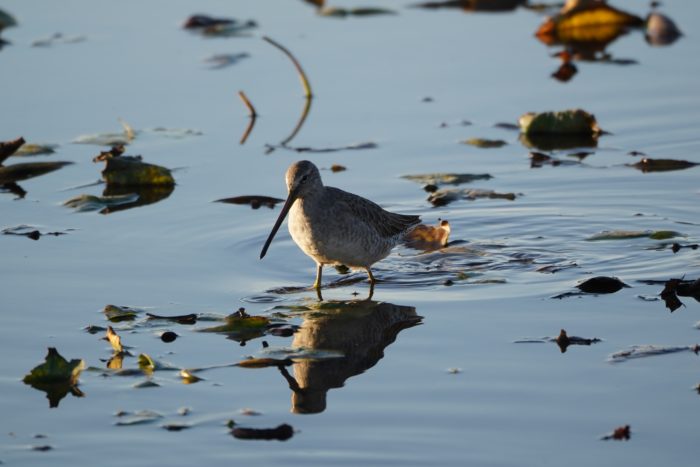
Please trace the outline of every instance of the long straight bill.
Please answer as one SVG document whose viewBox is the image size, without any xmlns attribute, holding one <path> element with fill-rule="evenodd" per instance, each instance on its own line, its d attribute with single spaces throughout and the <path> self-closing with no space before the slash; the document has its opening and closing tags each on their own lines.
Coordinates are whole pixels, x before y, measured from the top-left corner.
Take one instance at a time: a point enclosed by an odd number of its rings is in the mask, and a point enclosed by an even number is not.
<svg viewBox="0 0 700 467">
<path fill-rule="evenodd" d="M 296 193 L 290 193 L 268 237 L 264 245 L 260 254 L 260 260 L 264 257 L 273 239 L 280 227 L 292 205 L 296 199 Z"/>
</svg>

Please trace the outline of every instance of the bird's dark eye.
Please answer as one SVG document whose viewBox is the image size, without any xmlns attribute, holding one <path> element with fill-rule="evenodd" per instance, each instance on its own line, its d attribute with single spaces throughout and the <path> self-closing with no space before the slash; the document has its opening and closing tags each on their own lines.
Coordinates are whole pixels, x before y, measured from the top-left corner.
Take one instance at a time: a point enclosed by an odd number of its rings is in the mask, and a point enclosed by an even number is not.
<svg viewBox="0 0 700 467">
<path fill-rule="evenodd" d="M 300 183 L 305 183 L 307 180 L 308 176 L 306 175 L 305 175 L 301 178 Z"/>
</svg>

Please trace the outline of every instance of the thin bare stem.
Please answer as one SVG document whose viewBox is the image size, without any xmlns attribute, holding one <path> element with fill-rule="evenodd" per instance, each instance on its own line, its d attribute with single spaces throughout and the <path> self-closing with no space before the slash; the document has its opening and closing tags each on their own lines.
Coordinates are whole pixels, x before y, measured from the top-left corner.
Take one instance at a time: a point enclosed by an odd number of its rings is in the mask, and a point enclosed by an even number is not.
<svg viewBox="0 0 700 467">
<path fill-rule="evenodd" d="M 254 107 L 243 91 L 239 91 L 239 96 L 249 112 L 250 121 L 245 130 L 240 140 L 239 144 L 243 145 L 252 131 L 256 121 L 257 113 Z"/>
<path fill-rule="evenodd" d="M 238 94 L 243 103 L 249 111 L 249 116 L 253 119 L 257 118 L 257 113 L 254 107 L 243 91 L 239 91 Z"/>
<path fill-rule="evenodd" d="M 289 57 L 296 69 L 298 73 L 307 99 L 311 99 L 313 95 L 312 94 L 311 87 L 306 75 L 299 62 L 288 49 L 283 46 L 267 36 L 263 36 L 262 39 L 274 46 L 280 50 Z"/>
</svg>

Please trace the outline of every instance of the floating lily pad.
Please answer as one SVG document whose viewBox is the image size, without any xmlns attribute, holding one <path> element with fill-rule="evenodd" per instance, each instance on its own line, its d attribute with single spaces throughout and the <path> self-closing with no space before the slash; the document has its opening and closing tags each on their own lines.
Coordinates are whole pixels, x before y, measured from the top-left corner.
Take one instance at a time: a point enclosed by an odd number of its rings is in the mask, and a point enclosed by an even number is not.
<svg viewBox="0 0 700 467">
<path fill-rule="evenodd" d="M 477 138 L 473 138 L 463 141 L 460 143 L 475 146 L 481 148 L 499 148 L 508 144 L 506 141 L 498 139 L 498 140 L 491 139 Z"/>
<path fill-rule="evenodd" d="M 572 110 L 540 112 L 541 113 L 530 112 L 523 114 L 519 119 L 520 128 L 522 133 L 526 135 L 587 135 L 592 136 L 600 134 L 602 131 L 598 126 L 595 117 L 591 114 L 581 109 L 570 109 Z"/>
<path fill-rule="evenodd" d="M 32 178 L 52 172 L 68 165 L 72 164 L 72 162 L 60 161 L 53 161 L 51 162 L 35 162 L 14 164 L 7 166 L 0 166 L 0 184 L 7 184 Z"/>
<path fill-rule="evenodd" d="M 97 161 L 103 161 L 106 163 L 105 168 L 102 172 L 103 179 L 111 186 L 151 186 L 155 185 L 162 186 L 173 186 L 175 182 L 169 169 L 156 165 L 146 163 L 142 161 L 140 156 L 123 156 L 123 147 L 117 146 L 111 149 L 113 150 L 103 152 L 93 160 Z"/>
<path fill-rule="evenodd" d="M 106 305 L 103 312 L 108 320 L 115 323 L 125 321 L 131 321 L 137 318 L 138 315 L 142 310 L 126 306 Z"/>
<path fill-rule="evenodd" d="M 57 352 L 56 348 L 50 347 L 44 362 L 33 369 L 23 379 L 24 383 L 46 393 L 51 408 L 57 407 L 61 399 L 66 396 L 69 392 L 77 397 L 82 397 L 83 393 L 77 388 L 78 380 L 80 374 L 85 367 L 85 362 L 81 359 L 75 359 L 68 361 Z"/>
</svg>

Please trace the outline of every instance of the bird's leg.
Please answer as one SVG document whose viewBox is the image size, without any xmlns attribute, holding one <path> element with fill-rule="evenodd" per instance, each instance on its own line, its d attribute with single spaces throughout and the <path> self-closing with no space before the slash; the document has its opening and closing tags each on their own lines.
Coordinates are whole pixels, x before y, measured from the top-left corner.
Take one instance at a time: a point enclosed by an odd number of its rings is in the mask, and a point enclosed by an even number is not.
<svg viewBox="0 0 700 467">
<path fill-rule="evenodd" d="M 372 287 L 373 287 L 376 282 L 376 281 L 369 267 L 366 267 L 365 269 L 368 274 L 369 280 Z"/>
<path fill-rule="evenodd" d="M 317 267 L 317 272 L 316 279 L 313 285 L 313 289 L 320 290 L 321 288 L 322 272 L 323 264 L 318 262 Z"/>
</svg>

